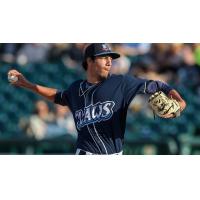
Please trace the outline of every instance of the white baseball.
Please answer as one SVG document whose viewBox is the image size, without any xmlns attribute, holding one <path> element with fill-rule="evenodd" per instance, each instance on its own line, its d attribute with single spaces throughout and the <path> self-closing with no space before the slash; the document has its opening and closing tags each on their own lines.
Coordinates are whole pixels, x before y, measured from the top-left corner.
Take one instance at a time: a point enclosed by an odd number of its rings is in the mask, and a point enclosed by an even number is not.
<svg viewBox="0 0 200 200">
<path fill-rule="evenodd" d="M 18 77 L 14 75 L 8 75 L 8 81 L 12 83 L 13 83 L 18 81 Z"/>
</svg>

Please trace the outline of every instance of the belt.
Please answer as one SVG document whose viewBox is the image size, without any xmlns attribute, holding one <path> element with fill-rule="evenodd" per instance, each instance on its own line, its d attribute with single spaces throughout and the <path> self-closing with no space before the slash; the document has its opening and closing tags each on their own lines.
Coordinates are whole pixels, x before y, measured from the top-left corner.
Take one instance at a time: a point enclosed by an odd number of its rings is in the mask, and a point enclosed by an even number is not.
<svg viewBox="0 0 200 200">
<path fill-rule="evenodd" d="M 83 150 L 78 148 L 76 151 L 76 155 L 98 155 L 100 154 L 96 154 Z M 108 155 L 122 155 L 123 153 L 123 151 L 120 151 L 122 152 L 111 154 Z"/>
</svg>

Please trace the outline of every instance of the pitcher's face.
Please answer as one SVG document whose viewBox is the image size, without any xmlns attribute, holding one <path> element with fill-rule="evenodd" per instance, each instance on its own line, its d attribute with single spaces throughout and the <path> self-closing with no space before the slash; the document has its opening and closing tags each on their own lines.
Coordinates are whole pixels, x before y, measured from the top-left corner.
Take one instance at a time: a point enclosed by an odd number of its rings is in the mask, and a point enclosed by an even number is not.
<svg viewBox="0 0 200 200">
<path fill-rule="evenodd" d="M 99 56 L 95 58 L 94 61 L 94 66 L 93 66 L 95 74 L 101 79 L 106 79 L 109 73 L 112 66 L 112 58 L 109 56 Z"/>
</svg>

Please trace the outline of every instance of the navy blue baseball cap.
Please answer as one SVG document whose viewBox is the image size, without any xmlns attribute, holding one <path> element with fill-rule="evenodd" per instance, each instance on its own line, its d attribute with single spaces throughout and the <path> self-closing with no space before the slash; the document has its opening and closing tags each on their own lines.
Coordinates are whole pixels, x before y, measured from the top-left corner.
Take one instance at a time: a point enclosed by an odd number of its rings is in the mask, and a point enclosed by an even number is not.
<svg viewBox="0 0 200 200">
<path fill-rule="evenodd" d="M 112 51 L 110 47 L 107 44 L 103 43 L 93 43 L 89 45 L 88 45 L 85 50 L 83 58 L 83 62 L 82 64 L 85 69 L 86 67 L 86 59 L 90 57 L 105 56 L 109 56 L 113 59 L 116 59 L 120 57 L 120 54 L 117 53 Z"/>
</svg>

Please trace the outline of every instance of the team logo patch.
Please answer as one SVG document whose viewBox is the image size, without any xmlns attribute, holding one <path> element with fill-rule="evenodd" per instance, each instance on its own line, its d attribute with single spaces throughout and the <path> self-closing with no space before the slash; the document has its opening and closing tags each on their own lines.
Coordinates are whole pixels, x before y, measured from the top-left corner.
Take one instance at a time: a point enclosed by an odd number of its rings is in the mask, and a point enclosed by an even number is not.
<svg viewBox="0 0 200 200">
<path fill-rule="evenodd" d="M 106 121 L 110 119 L 112 117 L 113 113 L 113 109 L 115 105 L 116 104 L 112 101 L 107 101 L 102 103 L 100 102 L 99 102 L 93 105 L 90 105 L 86 107 L 75 112 L 76 124 L 78 130 L 79 130 L 83 127 L 90 124 L 97 122 Z"/>
<path fill-rule="evenodd" d="M 102 49 L 105 51 L 109 51 L 110 49 L 106 44 L 102 44 Z"/>
</svg>

